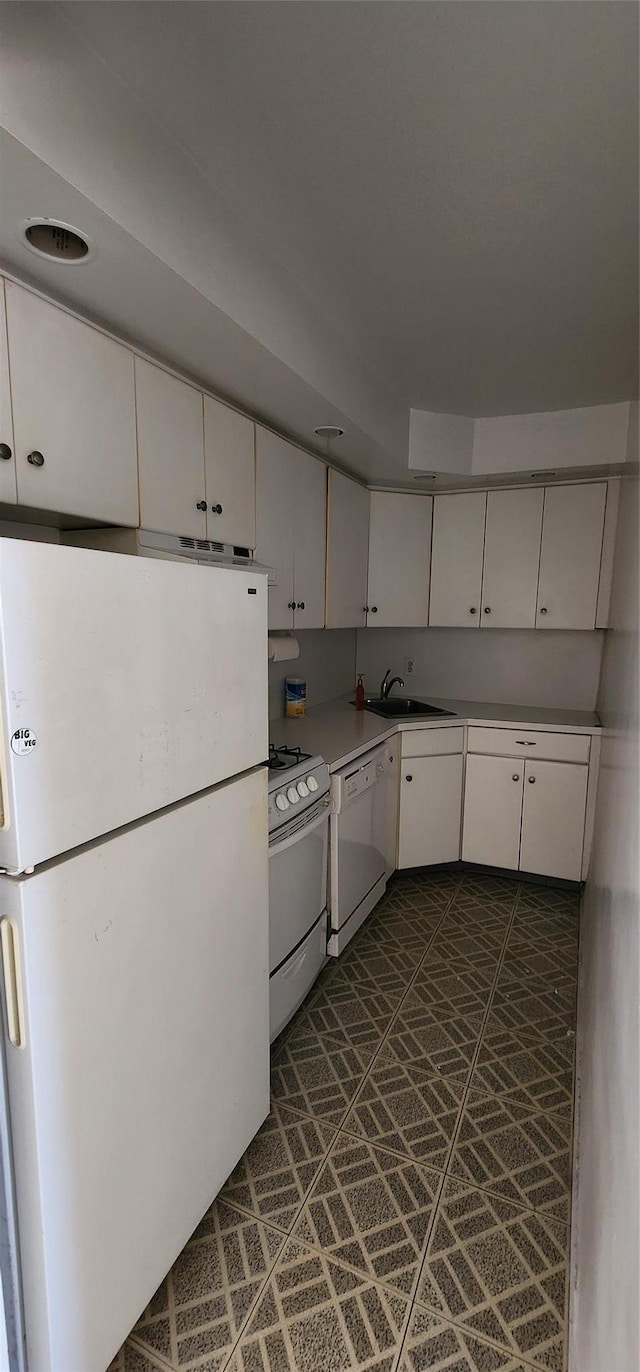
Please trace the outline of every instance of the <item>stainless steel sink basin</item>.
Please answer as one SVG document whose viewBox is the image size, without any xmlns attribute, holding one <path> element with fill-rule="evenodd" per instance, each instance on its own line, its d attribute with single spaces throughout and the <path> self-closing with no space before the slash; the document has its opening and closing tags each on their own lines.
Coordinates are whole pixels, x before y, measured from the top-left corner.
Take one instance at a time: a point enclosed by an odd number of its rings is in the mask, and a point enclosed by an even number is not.
<svg viewBox="0 0 640 1372">
<path fill-rule="evenodd" d="M 365 698 L 364 708 L 383 717 L 392 718 L 446 716 L 455 717 L 454 712 L 430 705 L 417 699 L 402 697 L 389 697 L 385 698 Z"/>
</svg>

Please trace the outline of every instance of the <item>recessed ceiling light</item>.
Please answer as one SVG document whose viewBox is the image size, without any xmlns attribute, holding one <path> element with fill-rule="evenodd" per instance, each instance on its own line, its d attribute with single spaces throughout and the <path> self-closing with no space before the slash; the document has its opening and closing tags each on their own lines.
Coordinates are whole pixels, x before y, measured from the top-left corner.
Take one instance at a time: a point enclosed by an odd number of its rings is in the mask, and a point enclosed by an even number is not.
<svg viewBox="0 0 640 1372">
<path fill-rule="evenodd" d="M 72 225 L 48 218 L 29 218 L 22 225 L 22 243 L 32 252 L 42 258 L 68 265 L 74 265 L 87 260 L 92 254 L 90 240 Z"/>
<path fill-rule="evenodd" d="M 321 425 L 314 428 L 314 433 L 319 437 L 325 439 L 335 439 L 343 436 L 345 431 L 340 427 L 332 425 Z"/>
</svg>

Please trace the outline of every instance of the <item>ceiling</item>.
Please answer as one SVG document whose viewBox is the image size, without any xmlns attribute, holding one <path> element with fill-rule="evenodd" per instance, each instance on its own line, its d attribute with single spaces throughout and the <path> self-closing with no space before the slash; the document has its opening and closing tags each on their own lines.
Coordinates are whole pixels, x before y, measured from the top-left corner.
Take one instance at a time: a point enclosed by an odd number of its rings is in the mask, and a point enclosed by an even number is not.
<svg viewBox="0 0 640 1372">
<path fill-rule="evenodd" d="M 475 416 L 565 408 L 628 398 L 633 391 L 637 338 L 637 6 L 631 3 L 493 2 L 367 3 L 154 3 L 128 4 L 74 3 L 62 5 L 67 17 L 192 159 L 194 175 L 210 179 L 300 285 L 411 406 Z"/>
<path fill-rule="evenodd" d="M 638 99 L 638 7 L 630 0 L 417 0 L 259 0 L 74 2 L 0 5 L 2 67 L 0 252 L 7 267 L 156 353 L 311 447 L 316 423 L 338 423 L 348 431 L 331 455 L 370 480 L 407 481 L 409 407 L 479 417 L 607 404 L 637 395 Z M 19 230 L 26 216 L 40 213 L 64 218 L 92 235 L 96 256 L 76 271 L 39 261 L 24 249 Z"/>
</svg>

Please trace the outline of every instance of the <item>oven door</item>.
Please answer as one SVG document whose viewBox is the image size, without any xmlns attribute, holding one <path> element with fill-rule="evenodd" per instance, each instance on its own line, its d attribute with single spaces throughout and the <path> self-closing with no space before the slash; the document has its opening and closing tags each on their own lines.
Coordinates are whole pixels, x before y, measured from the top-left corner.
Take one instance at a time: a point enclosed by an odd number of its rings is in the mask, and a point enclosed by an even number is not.
<svg viewBox="0 0 640 1372">
<path fill-rule="evenodd" d="M 329 796 L 322 798 L 314 807 L 279 830 L 269 844 L 269 917 L 270 973 L 274 972 L 309 932 L 326 907 L 327 885 L 327 857 Z"/>
</svg>

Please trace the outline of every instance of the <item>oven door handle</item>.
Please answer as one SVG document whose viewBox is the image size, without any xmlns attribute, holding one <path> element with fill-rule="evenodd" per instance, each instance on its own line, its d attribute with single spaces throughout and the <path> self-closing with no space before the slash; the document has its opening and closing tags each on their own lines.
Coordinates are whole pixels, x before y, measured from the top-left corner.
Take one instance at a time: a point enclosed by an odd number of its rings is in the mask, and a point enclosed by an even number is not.
<svg viewBox="0 0 640 1372">
<path fill-rule="evenodd" d="M 329 814 L 328 808 L 325 808 L 311 823 L 296 829 L 294 833 L 281 840 L 269 845 L 269 857 L 274 856 L 279 853 L 283 852 L 300 839 L 305 838 L 324 823 L 328 822 Z"/>
</svg>

